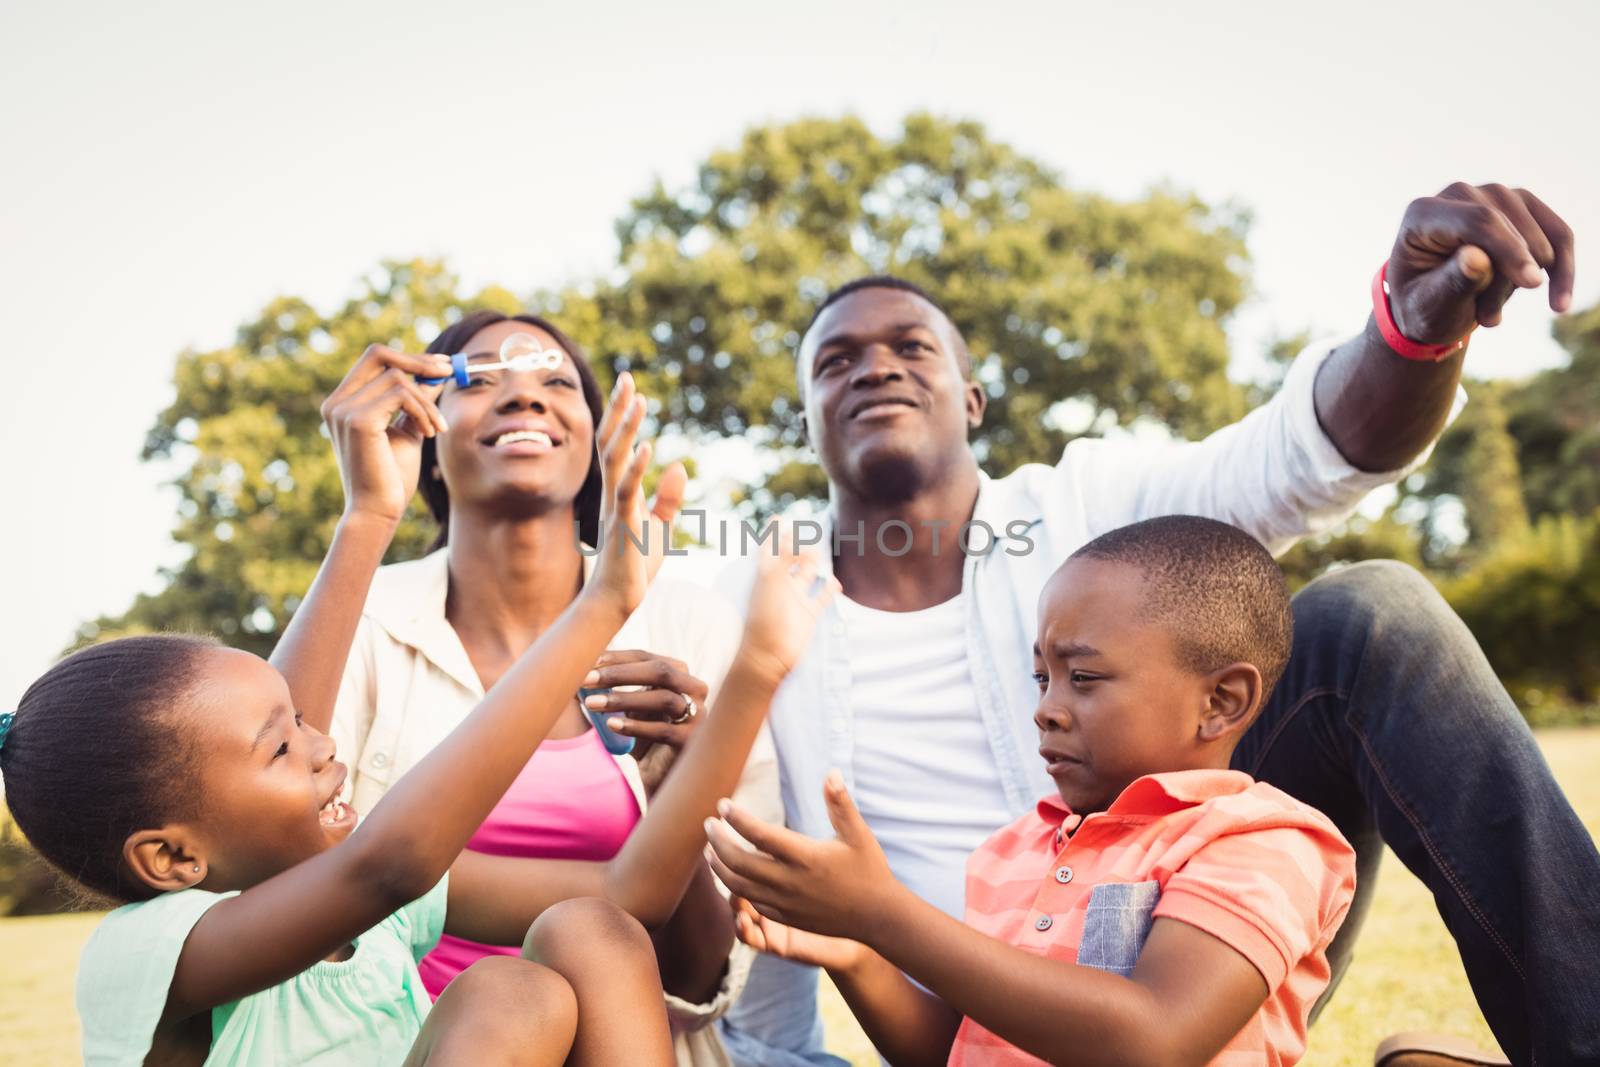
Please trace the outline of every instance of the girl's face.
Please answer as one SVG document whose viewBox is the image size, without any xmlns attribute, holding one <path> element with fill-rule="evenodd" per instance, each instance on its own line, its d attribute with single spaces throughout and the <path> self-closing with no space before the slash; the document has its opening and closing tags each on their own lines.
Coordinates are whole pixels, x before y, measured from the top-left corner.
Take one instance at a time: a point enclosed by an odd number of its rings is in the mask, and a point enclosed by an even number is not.
<svg viewBox="0 0 1600 1067">
<path fill-rule="evenodd" d="M 446 384 L 438 404 L 451 430 L 437 438 L 437 465 L 449 492 L 452 513 L 473 505 L 521 516 L 536 515 L 563 508 L 570 509 L 591 469 L 595 425 L 583 394 L 581 380 L 569 354 L 563 353 L 563 362 L 556 368 L 530 371 L 496 370 L 473 374 L 468 385 Z M 471 362 L 497 363 L 501 344 L 514 333 L 532 334 L 546 350 L 562 351 L 547 333 L 524 322 L 506 321 L 490 325 L 474 335 L 464 347 Z"/>
<path fill-rule="evenodd" d="M 218 648 L 202 652 L 202 682 L 195 687 L 193 702 L 187 714 L 192 726 L 201 800 L 198 817 L 189 824 L 196 837 L 195 851 L 205 862 L 204 886 L 219 891 L 248 888 L 346 839 L 356 824 L 356 812 L 336 800 L 348 776 L 346 765 L 334 759 L 334 740 L 300 721 L 283 677 L 265 661 L 242 651 Z"/>
</svg>

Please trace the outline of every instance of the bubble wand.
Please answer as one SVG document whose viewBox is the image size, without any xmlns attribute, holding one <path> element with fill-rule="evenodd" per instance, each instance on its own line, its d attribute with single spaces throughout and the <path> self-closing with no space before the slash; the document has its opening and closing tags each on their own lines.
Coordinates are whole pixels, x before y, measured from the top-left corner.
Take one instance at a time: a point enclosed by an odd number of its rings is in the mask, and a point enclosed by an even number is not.
<svg viewBox="0 0 1600 1067">
<path fill-rule="evenodd" d="M 559 349 L 547 349 L 531 334 L 520 332 L 508 336 L 500 347 L 498 362 L 470 364 L 471 371 L 476 372 L 506 369 L 521 372 L 555 369 L 561 365 L 565 354 Z M 450 355 L 452 375 L 448 377 L 427 377 L 417 374 L 416 379 L 420 384 L 435 385 L 453 380 L 458 387 L 466 387 L 470 382 L 468 354 L 462 352 Z"/>
</svg>

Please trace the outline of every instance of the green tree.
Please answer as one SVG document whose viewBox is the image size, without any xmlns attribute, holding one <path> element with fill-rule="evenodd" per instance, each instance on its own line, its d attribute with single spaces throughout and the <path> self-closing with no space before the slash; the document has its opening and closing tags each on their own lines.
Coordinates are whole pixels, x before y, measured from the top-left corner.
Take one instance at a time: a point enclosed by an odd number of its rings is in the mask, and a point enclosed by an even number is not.
<svg viewBox="0 0 1600 1067">
<path fill-rule="evenodd" d="M 1571 356 L 1567 366 L 1540 373 L 1512 393 L 1507 399 L 1508 429 L 1516 441 L 1528 508 L 1535 517 L 1563 514 L 1585 515 L 1600 507 L 1600 303 L 1586 310 L 1558 318 L 1554 328 L 1556 338 Z"/>
<path fill-rule="evenodd" d="M 633 203 L 618 224 L 620 270 L 604 284 L 545 295 L 542 303 L 594 351 L 623 356 L 651 395 L 663 398 L 662 418 L 691 434 L 748 434 L 765 444 L 800 446 L 793 360 L 802 331 L 818 301 L 835 285 L 869 272 L 893 272 L 931 289 L 963 328 L 991 408 L 974 444 L 986 467 L 996 473 L 1028 460 L 1053 460 L 1072 434 L 1051 413 L 1058 400 L 1087 401 L 1095 430 L 1145 417 L 1185 435 L 1200 435 L 1243 414 L 1245 392 L 1228 378 L 1224 322 L 1245 295 L 1245 216 L 1166 189 L 1129 203 L 1069 189 L 1051 168 L 988 136 L 981 124 L 911 115 L 893 137 L 879 137 L 858 119 L 810 119 L 747 131 L 738 146 L 711 154 L 687 188 L 656 187 Z M 783 468 L 757 500 L 768 508 L 823 491 L 820 473 L 807 462 Z"/>
<path fill-rule="evenodd" d="M 1433 498 L 1450 495 L 1461 499 L 1477 550 L 1480 530 L 1490 542 L 1523 528 L 1528 520 L 1568 514 L 1587 515 L 1600 507 L 1600 305 L 1558 319 L 1553 333 L 1570 355 L 1568 364 L 1516 382 L 1480 381 L 1467 384 L 1472 401 L 1439 443 L 1422 496 Z"/>
</svg>

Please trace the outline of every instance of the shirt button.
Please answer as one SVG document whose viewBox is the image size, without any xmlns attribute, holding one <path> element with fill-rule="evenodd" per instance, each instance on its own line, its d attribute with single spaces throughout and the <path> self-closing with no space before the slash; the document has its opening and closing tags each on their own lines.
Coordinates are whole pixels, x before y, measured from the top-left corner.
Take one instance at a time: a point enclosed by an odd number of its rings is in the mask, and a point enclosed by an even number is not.
<svg viewBox="0 0 1600 1067">
<path fill-rule="evenodd" d="M 1063 884 L 1069 883 L 1073 877 L 1073 871 L 1071 867 L 1067 866 L 1062 866 L 1055 869 L 1054 876 L 1057 882 Z"/>
<path fill-rule="evenodd" d="M 388 761 L 388 757 L 383 753 L 379 753 L 374 755 L 372 762 L 375 767 L 382 767 L 386 765 Z"/>
<path fill-rule="evenodd" d="M 1040 931 L 1045 931 L 1051 928 L 1053 921 L 1049 915 L 1044 915 L 1035 921 L 1035 928 Z"/>
</svg>

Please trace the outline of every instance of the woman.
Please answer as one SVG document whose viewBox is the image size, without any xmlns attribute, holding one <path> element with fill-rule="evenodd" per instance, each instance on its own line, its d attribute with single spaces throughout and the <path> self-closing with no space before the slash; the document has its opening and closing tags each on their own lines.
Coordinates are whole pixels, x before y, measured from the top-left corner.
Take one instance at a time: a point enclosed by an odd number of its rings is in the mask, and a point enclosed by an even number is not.
<svg viewBox="0 0 1600 1067">
<path fill-rule="evenodd" d="M 394 529 L 418 483 L 440 530 L 433 552 L 420 560 L 377 568 L 369 590 L 340 590 L 356 638 L 343 675 L 294 693 L 307 722 L 331 732 L 352 768 L 353 804 L 365 811 L 452 728 L 575 597 L 588 569 L 580 544 L 597 540 L 600 484 L 593 435 L 601 414 L 601 392 L 577 345 L 543 318 L 482 310 L 466 315 L 435 338 L 429 353 L 468 352 L 470 364 L 494 362 L 505 338 L 523 332 L 562 356 L 558 367 L 472 372 L 468 384 L 418 385 L 415 374 L 437 374 L 440 362 L 373 347 L 323 406 L 350 504 L 337 536 L 359 535 L 359 520 Z M 478 851 L 548 860 L 554 896 L 596 893 L 596 870 L 619 849 L 648 799 L 635 758 L 609 756 L 575 697 L 539 751 L 468 847 Z M 686 739 L 735 653 L 741 626 L 734 609 L 702 588 L 664 580 L 657 582 L 585 683 L 593 688 L 644 687 L 590 698 L 591 706 L 621 717 L 615 731 L 632 736 L 650 764 Z M 726 1063 L 712 1022 L 736 998 L 749 963 L 747 949 L 734 943 L 730 913 L 708 869 L 701 865 L 673 914 L 653 930 L 681 1065 Z M 424 982 L 435 997 L 455 974 L 486 953 L 515 951 L 446 938 L 421 966 Z M 770 740 L 762 739 L 740 785 L 743 800 L 781 818 Z M 295 648 L 291 632 L 274 660 L 313 652 Z M 663 478 L 659 496 L 682 496 L 681 474 L 676 485 Z"/>
</svg>

